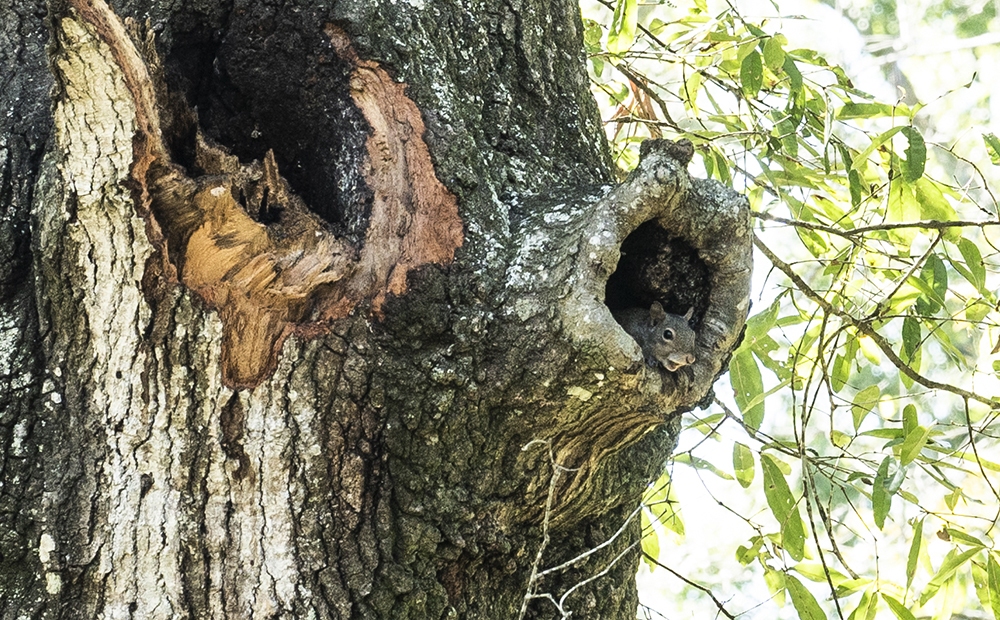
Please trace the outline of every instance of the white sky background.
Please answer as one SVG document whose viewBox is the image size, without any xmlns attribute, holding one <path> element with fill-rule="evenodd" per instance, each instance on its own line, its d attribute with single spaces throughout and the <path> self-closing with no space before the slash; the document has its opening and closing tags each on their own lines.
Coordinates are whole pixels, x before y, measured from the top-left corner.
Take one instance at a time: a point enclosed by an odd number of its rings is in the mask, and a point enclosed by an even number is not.
<svg viewBox="0 0 1000 620">
<path fill-rule="evenodd" d="M 925 23 L 923 16 L 935 3 L 928 0 L 897 0 L 898 36 L 868 43 L 892 47 L 891 56 L 912 84 L 916 98 L 927 105 L 916 121 L 927 141 L 951 148 L 977 165 L 994 188 L 1000 188 L 1000 169 L 991 165 L 981 135 L 1000 130 L 1000 70 L 1000 31 L 970 39 L 956 39 L 953 27 Z M 719 500 L 773 532 L 775 528 L 760 488 L 761 471 L 758 463 L 754 486 L 744 492 L 738 485 L 684 465 L 673 466 L 674 491 L 680 501 L 687 536 L 683 542 L 662 534 L 660 560 L 686 577 L 711 587 L 728 611 L 742 618 L 775 619 L 797 617 L 789 601 L 783 608 L 770 600 L 758 566 L 742 567 L 733 554 L 754 532 L 741 517 L 718 505 Z M 884 77 L 878 60 L 865 52 L 866 42 L 843 13 L 852 10 L 849 4 L 837 9 L 808 0 L 777 0 L 781 12 L 769 1 L 732 0 L 741 16 L 755 22 L 767 18 L 767 32 L 784 34 L 789 42 L 785 49 L 808 48 L 821 52 L 831 64 L 841 64 L 857 88 L 875 95 L 879 101 L 893 102 L 903 98 Z M 721 617 L 708 597 L 688 587 L 664 570 L 649 571 L 644 562 L 639 572 L 640 598 L 651 610 L 639 609 L 639 618 L 699 619 Z M 910 528 L 900 519 L 895 498 L 893 514 L 881 536 L 868 531 L 862 534 L 878 541 L 879 566 L 889 581 L 903 582 L 907 545 L 892 541 L 908 534 Z M 732 440 L 749 443 L 743 433 L 723 428 L 724 441 L 703 443 L 694 454 L 731 473 Z M 775 292 L 766 280 L 765 259 L 758 257 L 754 281 L 754 313 L 768 307 Z M 928 173 L 959 185 L 968 181 L 952 165 L 935 166 L 929 158 Z M 827 590 L 801 578 L 832 618 L 837 616 Z M 867 540 L 856 549 L 842 550 L 860 564 L 865 553 L 873 555 L 877 547 Z M 605 9 L 584 0 L 584 13 L 606 23 L 610 21 Z M 736 410 L 726 378 L 716 385 L 716 394 Z M 699 433 L 690 430 L 682 436 L 678 453 L 703 439 Z M 923 537 L 932 541 L 932 555 L 939 558 L 949 547 L 941 545 L 935 554 L 933 526 L 928 525 Z M 787 421 L 789 417 L 769 401 L 769 421 Z M 708 2 L 713 15 L 726 9 L 725 3 L 715 0 Z M 674 0 L 677 8 L 666 10 L 675 14 L 688 8 L 685 0 Z M 843 610 L 845 618 L 851 612 L 859 597 L 854 596 Z M 940 148 L 929 157 L 947 158 Z M 916 515 L 916 509 L 908 506 L 905 518 Z M 892 617 L 882 605 L 879 617 Z M 1000 454 L 983 456 L 1000 461 Z"/>
</svg>

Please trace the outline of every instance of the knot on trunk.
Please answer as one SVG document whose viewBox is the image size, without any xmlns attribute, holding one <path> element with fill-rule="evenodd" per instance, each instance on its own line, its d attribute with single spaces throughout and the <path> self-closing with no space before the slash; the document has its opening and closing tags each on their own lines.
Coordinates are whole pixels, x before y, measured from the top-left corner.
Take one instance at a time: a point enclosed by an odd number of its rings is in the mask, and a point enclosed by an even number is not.
<svg viewBox="0 0 1000 620">
<path fill-rule="evenodd" d="M 548 389 L 562 396 L 542 415 L 532 437 L 550 440 L 557 464 L 567 469 L 559 486 L 560 516 L 574 513 L 567 505 L 587 501 L 586 513 L 603 503 L 620 501 L 621 495 L 600 486 L 610 483 L 595 475 L 603 457 L 633 444 L 678 413 L 696 407 L 710 393 L 713 383 L 726 369 L 732 350 L 736 347 L 748 314 L 751 271 L 751 229 L 747 199 L 713 181 L 692 179 L 685 170 L 692 151 L 689 142 L 647 141 L 639 167 L 618 187 L 591 188 L 583 195 L 549 198 L 534 205 L 521 224 L 521 249 L 509 271 L 518 318 L 524 322 L 543 311 L 547 290 L 557 301 L 552 319 L 568 348 L 572 371 L 561 375 L 562 385 Z M 696 330 L 695 362 L 673 370 L 647 364 L 642 349 L 611 314 L 629 308 L 648 308 L 656 301 L 669 313 L 682 315 L 693 309 L 690 325 Z M 534 492 L 543 492 L 549 465 L 536 461 L 538 476 Z"/>
</svg>

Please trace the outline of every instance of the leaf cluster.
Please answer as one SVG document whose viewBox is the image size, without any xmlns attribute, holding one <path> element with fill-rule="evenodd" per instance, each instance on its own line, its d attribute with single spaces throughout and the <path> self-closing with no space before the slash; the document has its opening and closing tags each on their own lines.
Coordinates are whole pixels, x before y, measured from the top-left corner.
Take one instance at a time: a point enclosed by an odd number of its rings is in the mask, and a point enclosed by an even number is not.
<svg viewBox="0 0 1000 620">
<path fill-rule="evenodd" d="M 734 554 L 739 565 L 755 567 L 772 599 L 790 604 L 800 618 L 873 618 L 883 612 L 904 620 L 927 614 L 947 619 L 951 611 L 978 606 L 1000 620 L 1000 556 L 995 527 L 1000 517 L 1000 465 L 997 458 L 1000 352 L 996 233 L 1000 212 L 983 171 L 959 154 L 926 138 L 923 106 L 881 101 L 856 87 L 843 71 L 812 50 L 791 48 L 787 38 L 766 23 L 745 20 L 733 7 L 713 16 L 703 0 L 682 9 L 627 0 L 603 1 L 584 21 L 590 73 L 618 165 L 625 173 L 638 162 L 638 145 L 647 138 L 687 138 L 696 145 L 696 162 L 706 175 L 747 192 L 756 222 L 757 269 L 766 275 L 742 345 L 733 355 L 728 378 L 733 392 L 700 417 L 689 417 L 688 428 L 703 439 L 673 462 L 762 498 L 763 513 L 739 513 L 750 535 Z M 666 542 L 684 539 L 683 504 L 666 473 L 645 495 L 643 552 L 651 568 L 667 565 Z M 965 184 L 942 178 L 942 157 L 962 162 Z M 982 147 L 996 165 L 1000 162 L 1000 138 L 984 133 Z M 694 588 L 708 594 L 725 585 L 707 583 Z M 736 615 L 719 604 L 722 615 Z"/>
</svg>

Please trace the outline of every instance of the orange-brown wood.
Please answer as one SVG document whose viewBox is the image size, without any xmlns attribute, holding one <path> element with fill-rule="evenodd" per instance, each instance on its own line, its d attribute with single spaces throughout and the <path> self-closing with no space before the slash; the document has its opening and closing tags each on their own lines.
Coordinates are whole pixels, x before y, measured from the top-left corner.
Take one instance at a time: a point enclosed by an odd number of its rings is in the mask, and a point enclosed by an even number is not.
<svg viewBox="0 0 1000 620">
<path fill-rule="evenodd" d="M 332 25 L 325 30 L 342 58 L 355 67 L 350 80 L 351 96 L 371 126 L 363 175 L 375 195 L 362 250 L 339 237 L 304 204 L 280 174 L 272 152 L 263 161 L 245 164 L 199 134 L 196 138 L 196 164 L 206 174 L 193 178 L 171 161 L 162 137 L 157 85 L 153 81 L 149 61 L 140 54 L 122 23 L 103 0 L 70 0 L 73 7 L 110 47 L 136 103 L 137 125 L 133 168 L 140 212 L 148 216 L 151 240 L 160 250 L 164 264 L 156 272 L 185 284 L 218 313 L 223 325 L 222 352 L 223 380 L 233 388 L 253 388 L 273 372 L 284 340 L 293 332 L 309 338 L 324 332 L 330 321 L 344 317 L 363 303 L 381 317 L 386 296 L 406 294 L 408 273 L 427 264 L 448 265 L 464 239 L 455 196 L 437 179 L 423 135 L 425 128 L 418 108 L 405 94 L 405 85 L 395 83 L 377 63 L 358 59 L 345 32 Z"/>
</svg>

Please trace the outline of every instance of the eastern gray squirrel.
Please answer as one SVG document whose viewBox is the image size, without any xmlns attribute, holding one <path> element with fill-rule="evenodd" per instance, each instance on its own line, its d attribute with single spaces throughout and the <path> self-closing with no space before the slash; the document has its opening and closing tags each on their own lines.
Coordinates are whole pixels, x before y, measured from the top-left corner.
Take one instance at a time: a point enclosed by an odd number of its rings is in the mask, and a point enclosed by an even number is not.
<svg viewBox="0 0 1000 620">
<path fill-rule="evenodd" d="M 695 347 L 696 333 L 688 323 L 693 313 L 693 307 L 683 316 L 666 313 L 659 302 L 653 302 L 648 311 L 641 308 L 630 308 L 614 313 L 616 319 L 626 332 L 636 340 L 642 350 L 647 364 L 653 366 L 661 365 L 668 371 L 672 372 L 695 361 Z"/>
</svg>

